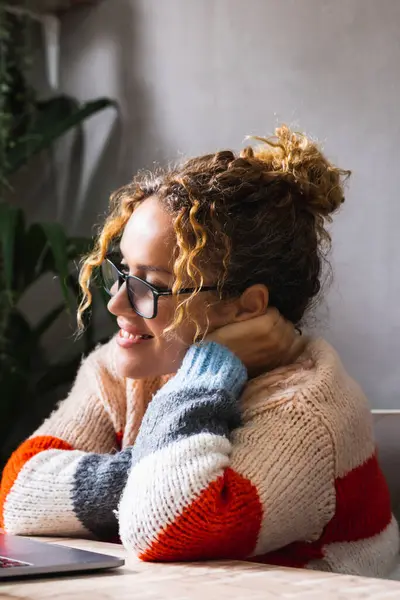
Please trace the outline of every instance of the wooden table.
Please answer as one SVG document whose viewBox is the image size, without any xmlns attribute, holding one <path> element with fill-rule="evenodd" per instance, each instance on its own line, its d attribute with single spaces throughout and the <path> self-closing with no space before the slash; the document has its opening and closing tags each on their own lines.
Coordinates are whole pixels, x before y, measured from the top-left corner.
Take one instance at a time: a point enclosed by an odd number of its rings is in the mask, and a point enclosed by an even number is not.
<svg viewBox="0 0 400 600">
<path fill-rule="evenodd" d="M 51 542 L 123 557 L 127 565 L 114 571 L 89 575 L 73 575 L 49 579 L 31 580 L 0 584 L 0 600 L 7 600 L 126 600 L 214 600 L 270 600 L 274 599 L 307 600 L 373 600 L 400 599 L 400 582 L 329 574 L 312 571 L 278 568 L 242 562 L 227 562 L 180 564 L 157 564 L 143 563 L 132 557 L 128 557 L 122 546 L 84 540 L 52 538 Z"/>
</svg>

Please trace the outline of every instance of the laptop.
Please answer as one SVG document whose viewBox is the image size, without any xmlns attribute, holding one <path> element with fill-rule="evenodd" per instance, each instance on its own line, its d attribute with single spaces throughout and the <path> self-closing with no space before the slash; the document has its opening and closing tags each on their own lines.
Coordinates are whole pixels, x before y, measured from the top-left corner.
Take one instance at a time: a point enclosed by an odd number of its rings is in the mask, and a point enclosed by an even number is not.
<svg viewBox="0 0 400 600">
<path fill-rule="evenodd" d="M 112 569 L 123 565 L 125 560 L 115 557 L 48 543 L 37 541 L 0 532 L 0 581 L 7 579 L 38 575 L 59 574 L 77 572 L 86 572 L 99 570 Z"/>
</svg>

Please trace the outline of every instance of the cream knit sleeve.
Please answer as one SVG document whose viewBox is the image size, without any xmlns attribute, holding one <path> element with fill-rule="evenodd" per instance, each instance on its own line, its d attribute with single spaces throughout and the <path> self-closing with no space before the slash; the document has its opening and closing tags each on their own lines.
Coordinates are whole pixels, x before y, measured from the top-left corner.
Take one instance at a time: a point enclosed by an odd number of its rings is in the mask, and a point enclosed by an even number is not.
<svg viewBox="0 0 400 600">
<path fill-rule="evenodd" d="M 117 535 L 117 524 L 114 512 L 125 482 L 130 461 L 130 449 L 117 452 L 117 433 L 110 408 L 117 402 L 123 403 L 124 383 L 113 371 L 110 353 L 112 346 L 110 342 L 96 350 L 83 361 L 70 394 L 36 432 L 14 452 L 4 470 L 0 490 L 0 526 L 10 533 L 40 535 L 84 535 L 93 534 L 101 538 L 111 538 Z"/>
</svg>

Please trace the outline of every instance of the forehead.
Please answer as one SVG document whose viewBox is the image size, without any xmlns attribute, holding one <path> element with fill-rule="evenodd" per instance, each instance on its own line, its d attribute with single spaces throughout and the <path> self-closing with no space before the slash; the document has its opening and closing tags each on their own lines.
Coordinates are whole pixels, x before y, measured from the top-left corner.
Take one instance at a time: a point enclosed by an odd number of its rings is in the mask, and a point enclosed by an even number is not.
<svg viewBox="0 0 400 600">
<path fill-rule="evenodd" d="M 163 209 L 156 196 L 152 196 L 143 201 L 133 213 L 126 226 L 121 241 L 121 250 L 127 262 L 131 264 L 143 264 L 147 265 L 156 264 L 164 266 L 168 266 L 172 260 L 176 244 L 176 239 L 171 216 Z"/>
</svg>

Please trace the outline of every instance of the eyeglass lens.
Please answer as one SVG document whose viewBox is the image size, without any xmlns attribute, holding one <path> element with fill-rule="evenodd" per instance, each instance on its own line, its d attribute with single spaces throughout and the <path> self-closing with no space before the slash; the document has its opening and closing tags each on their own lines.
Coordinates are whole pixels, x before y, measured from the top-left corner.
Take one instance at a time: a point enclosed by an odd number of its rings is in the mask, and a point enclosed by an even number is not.
<svg viewBox="0 0 400 600">
<path fill-rule="evenodd" d="M 127 290 L 129 299 L 134 310 L 142 316 L 146 318 L 152 318 L 154 314 L 155 303 L 153 293 L 146 283 L 131 276 L 127 281 Z M 109 260 L 104 260 L 101 268 L 104 285 L 108 293 L 112 296 L 116 294 L 124 282 L 117 269 Z"/>
</svg>

